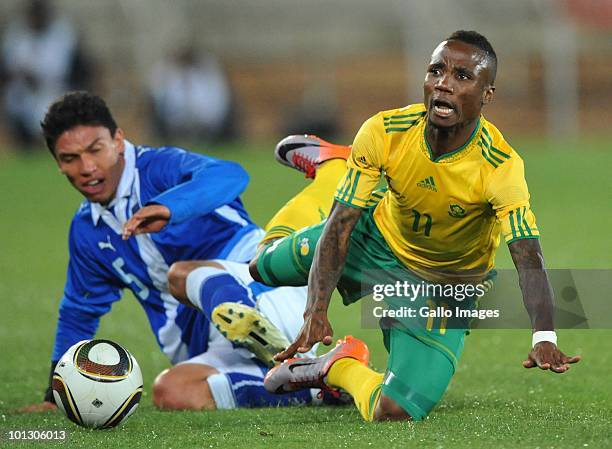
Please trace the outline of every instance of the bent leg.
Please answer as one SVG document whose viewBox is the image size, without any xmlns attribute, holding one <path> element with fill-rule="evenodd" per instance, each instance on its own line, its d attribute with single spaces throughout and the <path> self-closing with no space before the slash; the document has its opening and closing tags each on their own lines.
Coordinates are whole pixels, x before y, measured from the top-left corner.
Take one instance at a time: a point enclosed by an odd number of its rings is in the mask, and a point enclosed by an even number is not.
<svg viewBox="0 0 612 449">
<path fill-rule="evenodd" d="M 346 161 L 342 159 L 332 159 L 319 165 L 316 178 L 306 187 L 285 204 L 265 226 L 266 234 L 261 243 L 288 236 L 295 231 L 318 223 L 327 218 L 331 209 L 337 185 L 346 170 Z"/>
<path fill-rule="evenodd" d="M 390 352 L 387 369 L 384 375 L 373 370 L 350 358 L 343 358 L 334 363 L 328 372 L 327 385 L 343 388 L 353 396 L 355 403 L 363 418 L 368 421 L 422 420 L 428 415 L 442 397 L 455 371 L 454 363 L 450 359 L 440 348 L 428 345 L 421 339 L 403 330 L 393 328 L 385 330 L 385 344 Z M 460 338 L 462 332 L 458 331 L 453 338 Z M 454 356 L 459 357 L 457 352 Z"/>
<path fill-rule="evenodd" d="M 159 374 L 155 380 L 153 387 L 153 402 L 156 407 L 163 410 L 214 410 L 216 407 L 207 379 L 212 375 L 219 373 L 214 367 L 200 364 L 185 363 L 165 370 Z"/>
<path fill-rule="evenodd" d="M 222 270 L 225 268 L 222 265 L 213 261 L 194 260 L 190 261 L 181 261 L 173 263 L 170 267 L 168 273 L 168 286 L 170 294 L 180 302 L 185 305 L 192 307 L 194 306 L 188 297 L 187 288 L 187 278 L 190 273 L 196 269 L 202 267 L 210 267 Z"/>
<path fill-rule="evenodd" d="M 226 373 L 220 373 L 215 367 L 193 363 L 184 363 L 163 371 L 156 378 L 153 387 L 153 404 L 161 410 L 171 411 L 182 410 L 205 410 L 228 409 L 239 407 L 252 407 L 283 406 L 307 404 L 313 400 L 310 390 L 301 391 L 282 396 L 275 395 L 266 391 L 263 386 L 263 373 L 254 363 L 246 362 L 247 367 L 243 364 L 224 368 L 234 370 Z"/>
<path fill-rule="evenodd" d="M 212 319 L 213 311 L 218 305 L 227 302 L 234 302 L 243 304 L 255 308 L 255 301 L 245 285 L 230 273 L 226 269 L 221 263 L 214 261 L 180 261 L 171 265 L 168 276 L 168 284 L 170 293 L 183 304 L 197 309 L 203 312 L 210 321 Z"/>
<path fill-rule="evenodd" d="M 454 354 L 440 342 L 431 343 L 435 340 L 425 335 L 420 335 L 418 331 L 414 334 L 402 329 L 393 328 L 385 330 L 386 344 L 389 349 L 389 356 L 386 374 L 382 383 L 382 392 L 375 416 L 376 420 L 386 420 L 407 419 L 422 420 L 427 416 L 440 400 L 446 390 L 455 371 L 455 362 L 451 361 L 451 357 L 457 360 L 459 353 Z M 455 329 L 446 332 L 456 331 L 449 337 L 463 339 L 463 332 Z"/>
<path fill-rule="evenodd" d="M 216 410 L 245 407 L 286 406 L 291 405 L 306 404 L 312 402 L 312 395 L 310 390 L 296 392 L 282 397 L 268 393 L 263 386 L 263 379 L 267 371 L 266 367 L 252 356 L 248 351 L 242 348 L 236 348 L 215 329 L 211 326 L 209 336 L 209 345 L 207 351 L 178 366 L 199 364 L 215 368 L 216 372 L 209 375 L 206 379 Z"/>
<path fill-rule="evenodd" d="M 285 335 L 258 310 L 256 302 L 258 294 L 251 288 L 252 281 L 247 274 L 245 265 L 227 261 L 192 261 L 174 263 L 170 271 L 169 282 L 171 292 L 188 304 L 202 312 L 212 325 L 234 344 L 248 349 L 261 361 L 270 366 L 274 365 L 273 356 L 287 347 L 289 342 Z"/>
<path fill-rule="evenodd" d="M 263 248 L 249 266 L 249 270 L 253 278 L 265 284 L 275 286 L 302 286 L 307 285 L 309 272 L 313 259 L 316 246 L 324 228 L 325 222 L 296 231 L 288 236 L 274 241 Z"/>
<path fill-rule="evenodd" d="M 327 384 L 333 387 L 338 387 L 347 391 L 352 396 L 356 406 L 365 421 L 372 421 L 374 417 L 374 412 L 380 396 L 381 386 L 384 375 L 373 370 L 357 360 L 348 357 L 340 359 L 333 364 L 330 369 L 327 378 Z"/>
<path fill-rule="evenodd" d="M 412 417 L 399 405 L 391 398 L 381 393 L 374 415 L 374 421 L 399 421 L 412 420 Z"/>
</svg>

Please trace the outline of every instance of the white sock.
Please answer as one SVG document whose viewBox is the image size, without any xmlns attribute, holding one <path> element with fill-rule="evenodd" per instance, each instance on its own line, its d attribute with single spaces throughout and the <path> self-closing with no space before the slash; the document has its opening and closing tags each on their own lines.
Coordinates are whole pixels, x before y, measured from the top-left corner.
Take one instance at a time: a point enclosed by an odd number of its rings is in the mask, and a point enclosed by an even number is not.
<svg viewBox="0 0 612 449">
<path fill-rule="evenodd" d="M 207 381 L 217 408 L 218 410 L 231 409 L 236 408 L 236 403 L 231 386 L 230 381 L 226 375 L 219 373 L 207 377 Z"/>
<path fill-rule="evenodd" d="M 186 290 L 187 296 L 190 301 L 198 310 L 203 311 L 200 294 L 202 283 L 210 277 L 220 274 L 225 274 L 226 272 L 216 267 L 204 266 L 193 270 L 187 275 L 186 282 Z"/>
</svg>

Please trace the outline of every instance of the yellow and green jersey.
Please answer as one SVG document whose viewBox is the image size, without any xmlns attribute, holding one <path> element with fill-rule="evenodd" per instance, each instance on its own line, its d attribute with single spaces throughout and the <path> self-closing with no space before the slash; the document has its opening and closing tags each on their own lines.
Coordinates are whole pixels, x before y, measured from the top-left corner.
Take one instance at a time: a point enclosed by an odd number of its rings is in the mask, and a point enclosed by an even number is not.
<svg viewBox="0 0 612 449">
<path fill-rule="evenodd" d="M 381 112 L 366 121 L 356 136 L 347 165 L 347 171 L 338 186 L 335 197 L 338 202 L 354 207 L 366 208 L 374 202 L 379 201 L 374 212 L 374 221 L 397 258 L 406 266 L 425 278 L 433 280 L 447 279 L 449 275 L 483 275 L 493 267 L 495 251 L 500 243 L 500 233 L 508 243 L 518 239 L 539 237 L 539 233 L 529 203 L 529 194 L 524 175 L 523 161 L 493 124 L 481 116 L 474 132 L 466 144 L 457 150 L 434 159 L 425 138 L 426 110 L 423 103 Z M 386 182 L 388 190 L 383 194 L 374 191 L 383 178 Z"/>
</svg>

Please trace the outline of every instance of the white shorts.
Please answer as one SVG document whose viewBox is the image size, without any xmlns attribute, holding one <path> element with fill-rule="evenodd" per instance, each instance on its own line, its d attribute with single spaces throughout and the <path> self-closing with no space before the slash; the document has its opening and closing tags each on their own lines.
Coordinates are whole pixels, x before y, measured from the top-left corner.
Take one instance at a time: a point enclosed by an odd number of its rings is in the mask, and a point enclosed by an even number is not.
<svg viewBox="0 0 612 449">
<path fill-rule="evenodd" d="M 177 364 L 199 364 L 211 366 L 221 373 L 238 372 L 254 376 L 262 376 L 265 372 L 255 361 L 253 354 L 245 348 L 236 348 L 224 337 L 220 333 L 214 326 L 210 326 L 209 335 L 208 347 L 207 351 Z"/>
</svg>

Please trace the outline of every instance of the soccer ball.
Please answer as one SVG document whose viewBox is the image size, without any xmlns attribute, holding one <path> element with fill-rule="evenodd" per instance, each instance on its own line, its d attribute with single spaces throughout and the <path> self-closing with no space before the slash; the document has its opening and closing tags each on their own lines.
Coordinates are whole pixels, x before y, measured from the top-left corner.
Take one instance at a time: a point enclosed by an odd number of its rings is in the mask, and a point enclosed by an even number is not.
<svg viewBox="0 0 612 449">
<path fill-rule="evenodd" d="M 135 358 L 124 348 L 113 341 L 98 339 L 81 341 L 68 349 L 58 362 L 53 375 L 52 384 L 53 394 L 59 409 L 72 421 L 79 425 L 89 428 L 112 428 L 126 420 L 136 409 L 142 394 L 143 384 L 141 371 Z"/>
</svg>

